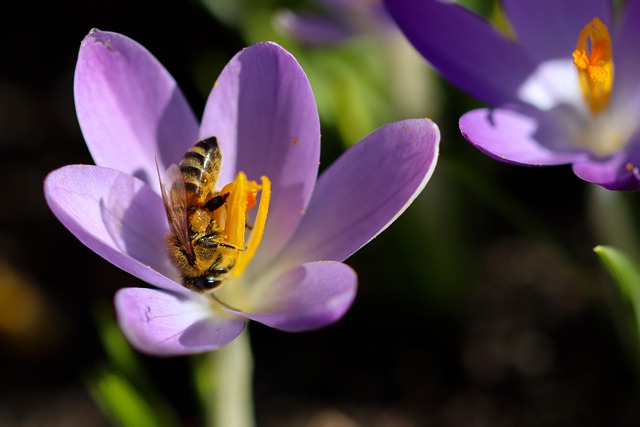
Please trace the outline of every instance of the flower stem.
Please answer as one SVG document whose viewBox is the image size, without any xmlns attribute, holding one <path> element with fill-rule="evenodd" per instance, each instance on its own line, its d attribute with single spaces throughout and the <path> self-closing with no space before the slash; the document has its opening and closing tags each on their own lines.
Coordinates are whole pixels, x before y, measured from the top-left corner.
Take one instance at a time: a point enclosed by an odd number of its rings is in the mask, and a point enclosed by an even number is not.
<svg viewBox="0 0 640 427">
<path fill-rule="evenodd" d="M 255 427 L 252 389 L 253 365 L 249 335 L 246 329 L 234 341 L 218 350 L 204 356 L 201 364 L 197 365 L 197 371 L 198 387 L 206 415 L 206 427 Z"/>
</svg>

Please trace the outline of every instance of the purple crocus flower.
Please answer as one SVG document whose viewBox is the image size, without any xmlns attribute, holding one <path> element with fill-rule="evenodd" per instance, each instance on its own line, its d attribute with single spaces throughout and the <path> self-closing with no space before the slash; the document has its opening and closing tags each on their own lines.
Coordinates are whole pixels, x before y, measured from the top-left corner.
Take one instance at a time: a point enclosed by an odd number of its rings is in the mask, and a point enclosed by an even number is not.
<svg viewBox="0 0 640 427">
<path fill-rule="evenodd" d="M 120 34 L 92 30 L 82 43 L 75 75 L 75 102 L 81 129 L 96 165 L 68 165 L 50 173 L 45 182 L 45 197 L 54 214 L 84 244 L 115 265 L 159 289 L 125 288 L 118 291 L 114 301 L 121 329 L 133 345 L 143 352 L 159 355 L 176 355 L 211 351 L 225 345 L 241 333 L 249 319 L 286 331 L 300 331 L 322 327 L 339 319 L 351 305 L 356 291 L 356 272 L 341 262 L 387 227 L 423 189 L 435 168 L 440 137 L 437 125 L 426 119 L 408 120 L 383 126 L 355 145 L 317 178 L 320 147 L 319 120 L 313 94 L 303 70 L 291 55 L 275 43 L 261 43 L 242 50 L 224 68 L 209 97 L 200 124 L 168 71 L 143 46 Z M 176 268 L 170 263 L 165 240 L 169 227 L 163 204 L 156 167 L 162 172 L 178 161 L 196 141 L 216 135 L 223 154 L 219 188 L 232 181 L 240 171 L 251 181 L 267 176 L 271 184 L 271 199 L 262 241 L 242 275 L 227 280 L 213 295 L 195 293 L 182 286 Z"/>
<path fill-rule="evenodd" d="M 385 5 L 406 36 L 429 62 L 454 84 L 494 108 L 470 111 L 461 117 L 459 125 L 464 136 L 479 149 L 495 159 L 514 164 L 536 166 L 571 164 L 576 176 L 612 190 L 638 190 L 640 186 L 640 80 L 638 71 L 640 42 L 640 2 L 627 1 L 619 20 L 613 20 L 611 0 L 503 0 L 502 5 L 516 37 L 508 37 L 494 29 L 490 23 L 460 6 L 446 0 L 386 0 Z"/>
<path fill-rule="evenodd" d="M 388 32 L 396 28 L 385 10 L 381 0 L 317 0 L 316 3 L 321 7 L 322 11 L 317 13 L 286 10 L 278 12 L 275 17 L 275 23 L 284 29 L 302 42 L 313 45 L 326 45 L 344 42 L 360 34 Z"/>
</svg>

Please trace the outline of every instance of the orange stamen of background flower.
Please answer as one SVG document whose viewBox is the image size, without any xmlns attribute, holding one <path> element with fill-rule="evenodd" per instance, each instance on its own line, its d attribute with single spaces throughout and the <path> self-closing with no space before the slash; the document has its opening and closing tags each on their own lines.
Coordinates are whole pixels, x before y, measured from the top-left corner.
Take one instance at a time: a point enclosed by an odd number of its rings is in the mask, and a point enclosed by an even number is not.
<svg viewBox="0 0 640 427">
<path fill-rule="evenodd" d="M 578 71 L 580 86 L 584 99 L 592 113 L 598 113 L 604 110 L 608 105 L 613 85 L 614 71 L 611 37 L 607 28 L 599 18 L 595 18 L 580 31 L 576 48 L 573 53 L 573 61 Z"/>
</svg>

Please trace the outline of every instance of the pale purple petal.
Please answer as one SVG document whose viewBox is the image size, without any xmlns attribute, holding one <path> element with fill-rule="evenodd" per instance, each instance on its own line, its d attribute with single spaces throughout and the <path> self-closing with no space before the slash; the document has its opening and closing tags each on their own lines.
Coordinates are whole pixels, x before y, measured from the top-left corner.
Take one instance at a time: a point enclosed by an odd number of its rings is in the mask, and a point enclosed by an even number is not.
<svg viewBox="0 0 640 427">
<path fill-rule="evenodd" d="M 450 1 L 436 0 L 385 0 L 385 6 L 402 31 L 419 52 L 447 79 L 464 91 L 484 102 L 493 105 L 517 101 L 517 90 L 533 70 L 533 64 L 520 47 L 497 32 L 487 21 L 472 13 L 463 7 Z"/>
<path fill-rule="evenodd" d="M 240 51 L 226 66 L 212 91 L 205 108 L 200 137 L 215 135 L 220 141 L 223 157 L 223 182 L 231 180 L 236 171 L 245 171 L 250 179 L 258 180 L 261 175 L 265 175 L 271 180 L 272 188 L 271 206 L 261 247 L 252 263 L 264 265 L 286 244 L 301 218 L 313 190 L 318 170 L 320 143 L 320 133 L 318 113 L 313 94 L 306 76 L 293 56 L 274 43 L 260 43 Z"/>
<path fill-rule="evenodd" d="M 611 29 L 612 18 L 611 0 L 503 0 L 503 5 L 518 42 L 526 53 L 536 62 L 560 58 L 570 58 L 573 51 L 576 47 L 578 36 L 583 27 L 595 17 L 599 17 Z"/>
<path fill-rule="evenodd" d="M 120 34 L 100 31 L 93 29 L 82 42 L 75 73 L 74 91 L 77 115 L 86 142 L 96 164 L 101 166 L 110 167 L 140 178 L 159 192 L 159 187 L 155 161 L 156 155 L 162 171 L 171 163 L 178 162 L 187 149 L 196 142 L 198 134 L 197 120 L 171 75 L 147 50 L 136 42 Z"/>
<path fill-rule="evenodd" d="M 329 260 L 342 261 L 368 242 L 392 223 L 409 205 L 424 187 L 434 171 L 439 150 L 440 133 L 436 125 L 428 119 L 412 119 L 386 125 L 373 132 L 351 148 L 325 171 L 319 179 L 311 202 L 303 220 L 282 257 L 285 262 L 296 262 L 300 263 L 317 260 Z"/>
<path fill-rule="evenodd" d="M 624 10 L 620 17 L 621 18 L 620 25 L 612 32 L 613 42 L 613 54 L 615 66 L 614 84 L 611 102 L 612 106 L 621 106 L 626 107 L 629 103 L 633 105 L 636 111 L 640 110 L 639 91 L 640 93 L 640 78 L 638 78 L 638 70 L 640 70 L 640 35 L 640 2 L 636 1 L 631 1 L 626 3 Z"/>
<path fill-rule="evenodd" d="M 265 292 L 258 296 L 254 295 L 254 301 L 249 312 L 236 314 L 278 329 L 291 332 L 315 329 L 331 324 L 340 319 L 350 307 L 356 295 L 357 283 L 356 273 L 347 265 L 337 262 L 315 262 L 302 265 L 284 274 L 269 285 Z"/>
<path fill-rule="evenodd" d="M 46 200 L 51 210 L 67 229 L 88 247 L 111 263 L 144 281 L 165 289 L 181 292 L 187 292 L 184 288 L 169 277 L 175 277 L 175 269 L 171 266 L 167 255 L 165 237 L 168 230 L 168 225 L 161 197 L 141 181 L 124 173 L 111 169 L 88 165 L 71 165 L 56 170 L 50 173 L 45 180 L 44 189 Z"/>
<path fill-rule="evenodd" d="M 592 158 L 579 162 L 573 163 L 573 170 L 576 175 L 584 180 L 598 184 L 607 189 L 611 190 L 634 191 L 640 190 L 640 131 L 632 137 L 625 148 L 607 158 Z"/>
<path fill-rule="evenodd" d="M 313 45 L 323 45 L 339 43 L 344 41 L 353 36 L 355 32 L 336 19 L 325 18 L 318 15 L 296 13 L 286 10 L 277 13 L 274 18 L 276 23 L 294 37 L 301 42 Z"/>
<path fill-rule="evenodd" d="M 586 150 L 580 150 L 565 139 L 564 132 L 554 121 L 550 114 L 524 114 L 513 110 L 503 109 L 479 109 L 468 112 L 461 117 L 459 123 L 463 136 L 484 153 L 498 160 L 513 164 L 537 166 L 566 164 L 586 157 Z"/>
<path fill-rule="evenodd" d="M 216 314 L 207 298 L 195 294 L 183 295 L 158 290 L 139 288 L 124 288 L 117 292 L 115 298 L 115 306 L 119 324 L 122 331 L 132 345 L 142 352 L 158 356 L 167 356 L 192 354 L 215 350 L 229 343 L 241 333 L 245 326 L 245 320 L 220 312 Z"/>
</svg>

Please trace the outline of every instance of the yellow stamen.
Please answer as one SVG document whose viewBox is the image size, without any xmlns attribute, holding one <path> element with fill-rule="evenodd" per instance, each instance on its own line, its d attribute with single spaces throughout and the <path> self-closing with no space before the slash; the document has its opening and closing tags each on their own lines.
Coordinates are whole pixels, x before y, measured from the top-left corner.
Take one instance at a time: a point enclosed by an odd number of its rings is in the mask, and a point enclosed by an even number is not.
<svg viewBox="0 0 640 427">
<path fill-rule="evenodd" d="M 243 250 L 245 246 L 245 232 L 247 204 L 247 194 L 249 183 L 245 174 L 240 171 L 234 181 L 223 188 L 222 193 L 228 192 L 229 195 L 226 201 L 226 219 L 224 229 L 227 239 L 227 243 Z"/>
<path fill-rule="evenodd" d="M 249 262 L 253 257 L 259 245 L 263 235 L 269 207 L 271 191 L 270 190 L 270 181 L 266 176 L 262 176 L 261 197 L 257 212 L 255 221 L 247 243 L 246 251 L 239 254 L 236 264 L 233 270 L 233 276 L 238 277 L 244 270 Z M 255 192 L 254 195 L 254 204 L 255 202 Z"/>
<path fill-rule="evenodd" d="M 595 18 L 580 31 L 576 48 L 573 53 L 573 61 L 577 69 L 581 90 L 584 98 L 592 113 L 598 113 L 604 110 L 608 105 L 613 84 L 614 70 L 611 39 L 608 29 L 599 18 Z"/>
<path fill-rule="evenodd" d="M 264 232 L 270 199 L 270 180 L 266 177 L 261 177 L 262 186 L 254 181 L 249 181 L 243 172 L 239 172 L 234 181 L 226 185 L 219 193 L 228 194 L 225 205 L 214 212 L 214 220 L 219 224 L 224 224 L 224 233 L 226 237 L 226 243 L 239 249 L 232 272 L 233 277 L 239 277 L 244 271 L 257 250 Z M 255 222 L 252 227 L 247 242 L 245 239 L 247 212 L 256 206 L 257 192 L 261 193 L 260 202 L 258 206 Z"/>
</svg>

